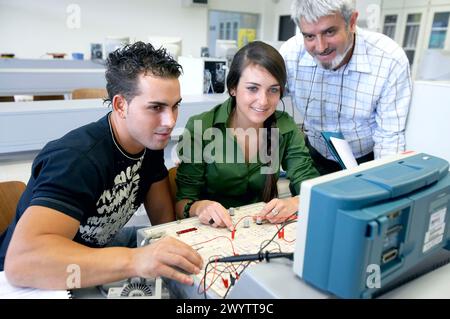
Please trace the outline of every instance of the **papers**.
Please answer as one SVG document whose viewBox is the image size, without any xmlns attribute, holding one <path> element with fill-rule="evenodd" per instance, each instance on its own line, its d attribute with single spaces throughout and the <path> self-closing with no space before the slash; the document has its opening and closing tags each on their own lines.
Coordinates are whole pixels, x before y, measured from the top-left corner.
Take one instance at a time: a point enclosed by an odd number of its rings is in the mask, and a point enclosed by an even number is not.
<svg viewBox="0 0 450 319">
<path fill-rule="evenodd" d="M 30 288 L 24 288 L 12 286 L 7 280 L 4 272 L 2 271 L 0 274 L 0 299 L 69 299 L 70 295 L 69 291 L 65 290 L 49 290 Z"/>
<path fill-rule="evenodd" d="M 342 161 L 346 169 L 356 167 L 358 166 L 357 162 L 348 143 L 345 139 L 342 139 L 334 137 L 330 137 L 330 139 L 337 153 Z"/>
<path fill-rule="evenodd" d="M 355 158 L 353 154 L 350 146 L 343 136 L 341 132 L 320 132 L 325 141 L 328 148 L 332 154 L 336 161 L 343 169 L 347 169 L 358 166 Z"/>
</svg>

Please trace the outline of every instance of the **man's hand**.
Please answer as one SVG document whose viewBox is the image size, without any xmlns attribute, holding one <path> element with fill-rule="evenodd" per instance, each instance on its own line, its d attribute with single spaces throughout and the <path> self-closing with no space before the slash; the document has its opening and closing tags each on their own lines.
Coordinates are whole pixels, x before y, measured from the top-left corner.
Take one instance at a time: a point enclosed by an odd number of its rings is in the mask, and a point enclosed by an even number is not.
<svg viewBox="0 0 450 319">
<path fill-rule="evenodd" d="M 133 263 L 138 276 L 146 278 L 154 278 L 160 276 L 172 279 L 184 284 L 191 285 L 195 282 L 189 274 L 197 274 L 199 273 L 203 265 L 202 257 L 190 246 L 172 237 L 165 237 L 152 244 L 135 249 L 134 254 Z M 183 273 L 184 270 L 187 274 Z"/>
</svg>

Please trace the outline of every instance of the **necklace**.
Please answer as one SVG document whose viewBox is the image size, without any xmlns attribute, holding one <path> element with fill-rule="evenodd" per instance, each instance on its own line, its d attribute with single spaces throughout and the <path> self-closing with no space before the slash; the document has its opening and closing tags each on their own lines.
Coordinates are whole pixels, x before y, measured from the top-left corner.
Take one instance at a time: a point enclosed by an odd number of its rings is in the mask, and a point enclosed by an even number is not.
<svg viewBox="0 0 450 319">
<path fill-rule="evenodd" d="M 135 158 L 130 156 L 126 154 L 118 144 L 116 141 L 113 131 L 113 130 L 110 117 L 111 113 L 109 114 L 108 115 L 108 122 L 110 130 L 111 137 L 113 141 L 114 144 L 121 154 L 127 158 L 131 160 L 139 160 L 143 158 L 145 156 L 146 152 L 146 148 L 144 148 L 144 150 L 143 154 L 138 157 Z"/>
<path fill-rule="evenodd" d="M 350 63 L 348 60 L 347 62 L 342 70 L 340 85 L 338 105 L 337 111 L 338 113 L 338 131 L 341 131 L 341 126 L 340 119 L 341 117 L 342 103 L 343 87 L 345 71 Z M 317 68 L 317 63 L 314 67 L 311 83 L 305 108 L 305 111 L 301 128 L 302 133 L 308 131 L 304 128 L 307 116 L 308 109 L 311 99 L 312 90 L 315 83 L 315 79 Z M 353 44 L 349 51 L 353 52 L 355 46 L 356 34 L 353 38 Z M 297 83 L 298 71 L 297 67 L 295 74 L 295 83 Z M 300 56 L 300 50 L 297 56 L 297 65 L 299 64 Z M 321 96 L 320 103 L 321 104 L 320 108 L 322 111 L 323 100 Z M 323 80 L 323 72 L 322 74 L 322 82 Z"/>
<path fill-rule="evenodd" d="M 341 128 L 341 124 L 340 122 L 342 106 L 342 102 L 343 88 L 344 78 L 345 72 L 349 64 L 349 61 L 342 70 L 340 85 L 339 94 L 338 107 L 337 111 L 338 115 L 338 129 L 340 132 Z M 308 109 L 311 99 L 312 89 L 315 83 L 315 77 L 317 68 L 317 64 L 314 68 L 312 79 L 306 104 L 305 109 L 304 119 L 303 120 L 301 129 L 303 132 L 308 131 L 303 128 L 305 127 L 304 126 L 306 121 Z M 320 109 L 322 110 L 323 99 L 321 97 L 320 101 L 321 105 Z"/>
</svg>

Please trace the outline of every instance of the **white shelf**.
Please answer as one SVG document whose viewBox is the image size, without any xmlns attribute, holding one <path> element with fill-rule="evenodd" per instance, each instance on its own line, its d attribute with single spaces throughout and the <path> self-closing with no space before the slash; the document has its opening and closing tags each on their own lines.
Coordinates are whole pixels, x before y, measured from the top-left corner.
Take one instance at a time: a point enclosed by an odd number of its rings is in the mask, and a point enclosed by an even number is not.
<svg viewBox="0 0 450 319">
<path fill-rule="evenodd" d="M 8 102 L 0 103 L 0 154 L 5 153 L 21 152 L 41 149 L 46 143 L 62 136 L 71 130 L 97 120 L 109 112 L 111 108 L 103 104 L 103 100 L 99 99 L 88 99 L 86 100 L 66 100 L 46 101 L 24 102 Z M 224 101 L 229 96 L 222 94 L 209 95 L 189 96 L 184 96 L 180 108 L 176 128 L 183 128 L 190 116 L 209 110 L 214 106 Z"/>
</svg>

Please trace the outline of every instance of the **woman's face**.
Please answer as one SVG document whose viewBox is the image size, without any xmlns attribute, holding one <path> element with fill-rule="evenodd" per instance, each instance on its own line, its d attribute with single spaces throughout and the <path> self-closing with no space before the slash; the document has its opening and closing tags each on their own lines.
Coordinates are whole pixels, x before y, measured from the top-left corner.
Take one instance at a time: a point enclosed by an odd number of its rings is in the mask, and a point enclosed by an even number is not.
<svg viewBox="0 0 450 319">
<path fill-rule="evenodd" d="M 236 88 L 230 91 L 231 95 L 236 96 L 236 119 L 240 126 L 253 127 L 262 127 L 264 121 L 274 113 L 280 100 L 281 87 L 277 80 L 262 66 L 249 64 L 244 70 L 241 75 L 240 79 Z"/>
</svg>

